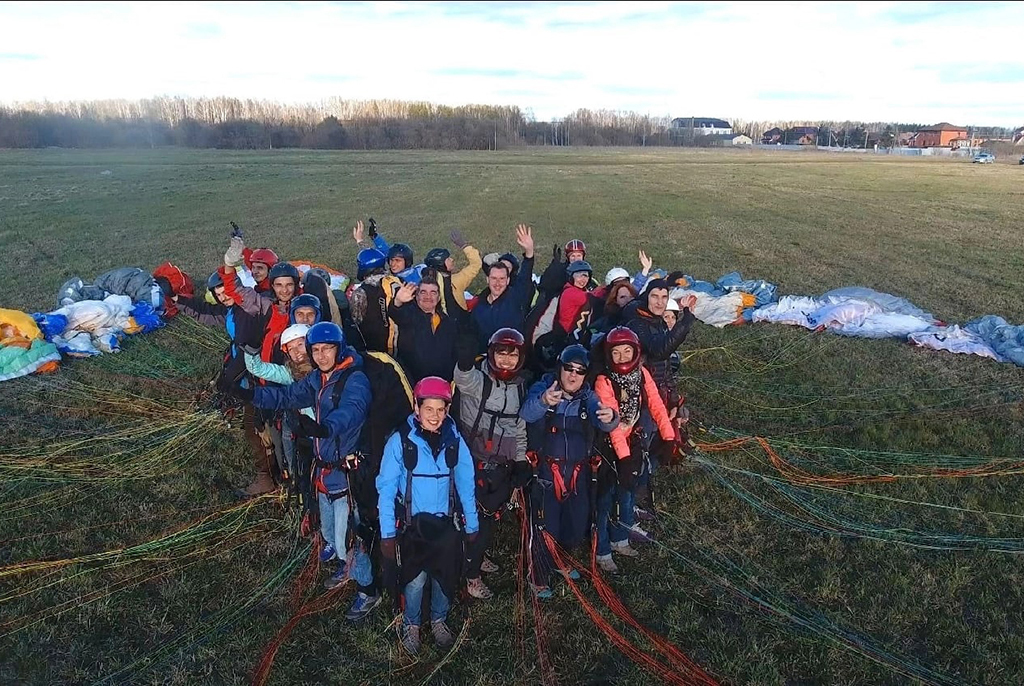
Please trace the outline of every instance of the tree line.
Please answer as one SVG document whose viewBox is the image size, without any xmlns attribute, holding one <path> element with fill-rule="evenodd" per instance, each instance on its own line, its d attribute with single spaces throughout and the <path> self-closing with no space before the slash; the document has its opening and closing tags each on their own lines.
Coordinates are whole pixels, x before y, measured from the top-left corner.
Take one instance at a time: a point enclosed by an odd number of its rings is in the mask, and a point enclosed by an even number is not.
<svg viewBox="0 0 1024 686">
<path fill-rule="evenodd" d="M 539 121 L 516 106 L 471 105 L 454 107 L 419 101 L 326 99 L 316 103 L 286 104 L 254 99 L 160 97 L 140 100 L 114 100 L 26 103 L 0 108 L 0 148 L 102 148 L 174 146 L 196 148 L 255 149 L 292 148 L 333 149 L 431 149 L 480 150 L 527 146 L 651 146 L 708 145 L 714 141 L 705 137 L 682 135 L 670 126 L 670 118 L 607 110 L 579 109 L 559 120 Z M 734 132 L 748 134 L 756 144 L 774 126 L 788 131 L 800 125 L 817 127 L 817 145 L 890 146 L 899 134 L 920 125 L 879 122 L 781 122 L 732 120 Z M 1010 130 L 976 127 L 977 135 L 1004 137 Z"/>
</svg>

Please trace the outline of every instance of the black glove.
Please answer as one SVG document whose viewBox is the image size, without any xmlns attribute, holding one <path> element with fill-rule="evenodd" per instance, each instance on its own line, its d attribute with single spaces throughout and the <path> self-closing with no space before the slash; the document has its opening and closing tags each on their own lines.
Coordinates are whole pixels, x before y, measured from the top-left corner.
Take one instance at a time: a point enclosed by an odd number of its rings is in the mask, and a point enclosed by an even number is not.
<svg viewBox="0 0 1024 686">
<path fill-rule="evenodd" d="M 254 388 L 241 386 L 241 380 L 232 380 L 222 375 L 218 383 L 218 389 L 225 393 L 240 399 L 245 403 L 252 404 L 254 397 Z"/>
<path fill-rule="evenodd" d="M 243 238 L 243 233 L 239 226 L 233 221 L 231 221 L 230 224 L 232 228 L 231 237 L 234 238 Z"/>
<path fill-rule="evenodd" d="M 474 545 L 478 538 L 478 532 L 471 533 L 467 533 L 465 536 L 465 545 L 467 548 Z"/>
<path fill-rule="evenodd" d="M 170 282 L 167 278 L 161 276 L 154 279 L 155 282 L 160 289 L 164 297 L 168 298 L 172 298 L 176 295 Z"/>
<path fill-rule="evenodd" d="M 554 262 L 560 262 L 562 258 L 562 247 L 557 244 L 553 245 L 552 255 Z"/>
<path fill-rule="evenodd" d="M 377 237 L 378 234 L 377 229 L 377 225 L 374 219 L 371 216 L 368 220 L 368 234 L 371 240 Z"/>
<path fill-rule="evenodd" d="M 460 318 L 456 341 L 456 350 L 459 370 L 468 371 L 475 365 L 477 353 L 479 352 L 479 338 L 471 316 L 465 316 Z"/>
<path fill-rule="evenodd" d="M 299 423 L 303 433 L 312 438 L 327 438 L 330 433 L 329 429 L 302 413 L 299 413 Z"/>
<path fill-rule="evenodd" d="M 534 477 L 533 469 L 528 461 L 520 461 L 518 460 L 513 463 L 511 475 L 511 481 L 513 488 L 525 488 Z"/>
<path fill-rule="evenodd" d="M 382 538 L 380 542 L 380 547 L 382 558 L 394 562 L 397 558 L 397 540 L 394 536 L 390 538 Z"/>
<path fill-rule="evenodd" d="M 462 232 L 457 230 L 453 230 L 450 235 L 450 238 L 453 244 L 460 249 L 464 249 L 468 244 Z"/>
<path fill-rule="evenodd" d="M 675 440 L 669 440 L 659 439 L 653 453 L 653 457 L 662 465 L 668 464 L 675 458 L 677 446 Z"/>
</svg>

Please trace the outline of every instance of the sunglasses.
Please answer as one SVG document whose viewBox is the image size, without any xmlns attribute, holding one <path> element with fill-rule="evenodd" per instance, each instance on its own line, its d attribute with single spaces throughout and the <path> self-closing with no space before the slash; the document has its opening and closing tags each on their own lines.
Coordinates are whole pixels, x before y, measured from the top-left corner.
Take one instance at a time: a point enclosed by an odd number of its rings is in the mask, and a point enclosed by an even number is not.
<svg viewBox="0 0 1024 686">
<path fill-rule="evenodd" d="M 582 376 L 587 374 L 587 368 L 578 366 L 571 364 L 562 364 L 562 370 L 568 372 L 576 374 Z"/>
</svg>

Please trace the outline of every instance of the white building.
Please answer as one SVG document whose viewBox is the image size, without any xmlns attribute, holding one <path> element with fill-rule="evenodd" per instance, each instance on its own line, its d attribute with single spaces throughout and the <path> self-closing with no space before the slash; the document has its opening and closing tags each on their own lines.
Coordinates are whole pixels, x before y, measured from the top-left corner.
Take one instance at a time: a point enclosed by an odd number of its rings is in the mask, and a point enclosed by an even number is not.
<svg viewBox="0 0 1024 686">
<path fill-rule="evenodd" d="M 721 135 L 732 134 L 733 130 L 730 123 L 724 120 L 712 118 L 692 117 L 688 118 L 674 118 L 671 123 L 671 128 L 677 132 L 692 130 L 695 136 L 716 135 Z"/>
</svg>

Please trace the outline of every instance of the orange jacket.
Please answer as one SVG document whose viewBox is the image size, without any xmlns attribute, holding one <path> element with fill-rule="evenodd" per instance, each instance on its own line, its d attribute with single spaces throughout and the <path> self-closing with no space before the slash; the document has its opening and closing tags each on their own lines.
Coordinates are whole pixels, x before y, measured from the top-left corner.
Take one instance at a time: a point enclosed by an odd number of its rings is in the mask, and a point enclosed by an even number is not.
<svg viewBox="0 0 1024 686">
<path fill-rule="evenodd" d="M 675 434 L 673 426 L 653 378 L 646 368 L 641 365 L 646 403 L 646 408 L 650 413 L 663 440 L 668 441 L 674 440 Z M 619 426 L 612 430 L 609 435 L 617 457 L 621 460 L 630 457 L 629 440 L 633 427 L 620 422 Z M 602 405 L 619 412 L 619 402 L 611 382 L 607 376 L 602 374 L 598 376 L 595 382 L 595 391 Z M 642 405 L 641 412 L 645 409 Z"/>
</svg>

